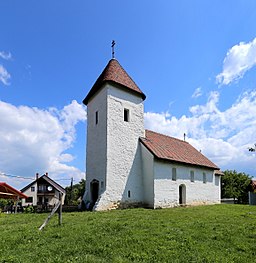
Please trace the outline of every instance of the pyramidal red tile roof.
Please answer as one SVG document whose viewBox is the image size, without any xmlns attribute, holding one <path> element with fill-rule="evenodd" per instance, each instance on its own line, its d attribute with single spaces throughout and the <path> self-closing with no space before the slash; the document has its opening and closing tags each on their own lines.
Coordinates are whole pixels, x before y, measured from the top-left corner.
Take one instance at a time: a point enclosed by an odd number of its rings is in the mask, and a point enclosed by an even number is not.
<svg viewBox="0 0 256 263">
<path fill-rule="evenodd" d="M 188 164 L 210 168 L 216 170 L 220 170 L 217 166 L 206 157 L 187 142 L 171 137 L 151 131 L 147 130 L 145 132 L 145 138 L 141 137 L 140 140 L 149 151 L 156 157 L 160 159 L 187 164 Z"/>
<path fill-rule="evenodd" d="M 93 86 L 83 101 L 84 104 L 87 105 L 91 97 L 102 87 L 105 82 L 112 82 L 118 84 L 122 87 L 138 94 L 142 97 L 143 101 L 146 97 L 144 93 L 143 93 L 132 79 L 127 73 L 116 59 L 111 59 L 101 74 L 98 78 Z"/>
</svg>

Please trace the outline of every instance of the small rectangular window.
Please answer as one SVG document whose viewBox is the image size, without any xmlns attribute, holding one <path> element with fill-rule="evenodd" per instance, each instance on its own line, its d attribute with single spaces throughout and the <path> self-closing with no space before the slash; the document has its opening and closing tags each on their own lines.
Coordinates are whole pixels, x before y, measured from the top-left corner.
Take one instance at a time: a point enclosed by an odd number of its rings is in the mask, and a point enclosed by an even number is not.
<svg viewBox="0 0 256 263">
<path fill-rule="evenodd" d="M 33 185 L 31 188 L 31 192 L 34 192 L 35 191 L 35 187 Z"/>
<path fill-rule="evenodd" d="M 176 181 L 177 177 L 176 170 L 176 168 L 172 168 L 172 180 L 175 181 Z"/>
<path fill-rule="evenodd" d="M 128 191 L 128 198 L 132 197 L 131 196 L 131 193 L 129 189 Z"/>
<path fill-rule="evenodd" d="M 128 109 L 124 109 L 124 120 L 125 122 L 129 122 L 129 110 Z"/>
<path fill-rule="evenodd" d="M 206 183 L 206 173 L 204 171 L 203 176 L 203 183 Z"/>
<path fill-rule="evenodd" d="M 95 114 L 95 123 L 97 126 L 98 122 L 98 111 L 96 111 Z"/>
<path fill-rule="evenodd" d="M 190 171 L 190 178 L 191 182 L 194 182 L 194 171 Z"/>
</svg>

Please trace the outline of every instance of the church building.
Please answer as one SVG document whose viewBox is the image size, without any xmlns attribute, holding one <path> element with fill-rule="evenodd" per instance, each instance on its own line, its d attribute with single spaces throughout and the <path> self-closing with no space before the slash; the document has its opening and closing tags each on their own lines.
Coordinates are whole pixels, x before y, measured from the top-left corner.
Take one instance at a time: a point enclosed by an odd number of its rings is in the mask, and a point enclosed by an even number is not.
<svg viewBox="0 0 256 263">
<path fill-rule="evenodd" d="M 200 152 L 187 142 L 148 130 L 144 129 L 144 101 L 146 96 L 122 67 L 117 60 L 113 58 L 109 62 L 88 93 L 83 102 L 87 107 L 87 135 L 86 158 L 86 191 L 84 197 L 85 201 L 93 206 L 94 211 L 140 206 L 154 208 L 164 208 L 185 205 L 215 204 L 220 202 L 220 169 Z"/>
</svg>

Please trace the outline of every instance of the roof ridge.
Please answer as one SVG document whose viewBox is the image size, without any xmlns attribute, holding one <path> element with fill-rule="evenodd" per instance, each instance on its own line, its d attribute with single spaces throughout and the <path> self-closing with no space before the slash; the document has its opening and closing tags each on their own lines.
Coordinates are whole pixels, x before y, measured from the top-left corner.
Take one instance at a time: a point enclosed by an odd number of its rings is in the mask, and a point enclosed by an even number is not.
<svg viewBox="0 0 256 263">
<path fill-rule="evenodd" d="M 63 187 L 51 178 L 47 175 L 45 174 L 40 177 L 41 178 L 45 178 L 43 179 L 48 178 L 46 180 L 52 181 L 50 182 L 53 184 L 54 184 L 60 188 L 63 188 L 61 189 L 65 191 L 65 188 Z"/>
<path fill-rule="evenodd" d="M 181 139 L 179 139 L 175 137 L 171 136 L 161 133 L 146 129 L 145 131 L 148 132 L 146 131 L 150 132 L 163 136 L 169 138 L 182 142 L 186 143 L 190 145 L 192 145 L 187 141 L 185 141 Z"/>
<path fill-rule="evenodd" d="M 172 137 L 149 130 L 145 130 L 145 137 L 140 137 L 140 140 L 147 149 L 156 157 L 160 159 L 167 160 L 173 162 L 183 163 L 197 166 L 211 168 L 209 169 L 219 170 L 219 167 L 215 165 L 212 161 L 205 156 L 193 146 L 186 141 L 185 141 Z"/>
<path fill-rule="evenodd" d="M 51 178 L 45 174 L 42 175 L 35 179 L 30 183 L 24 187 L 20 190 L 21 192 L 25 191 L 31 186 L 36 183 L 39 179 L 44 178 L 42 179 L 48 178 L 45 180 L 49 179 L 47 180 L 51 181 L 52 184 L 54 184 L 60 188 L 62 188 L 62 190 L 66 191 L 64 187 L 63 187 L 59 184 L 56 182 Z"/>
</svg>

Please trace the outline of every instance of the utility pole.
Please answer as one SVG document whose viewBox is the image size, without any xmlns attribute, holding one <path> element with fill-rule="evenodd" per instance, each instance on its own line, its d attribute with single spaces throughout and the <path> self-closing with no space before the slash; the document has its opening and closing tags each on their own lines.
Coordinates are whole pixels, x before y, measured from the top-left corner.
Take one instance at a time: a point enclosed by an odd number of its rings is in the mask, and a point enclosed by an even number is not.
<svg viewBox="0 0 256 263">
<path fill-rule="evenodd" d="M 71 190 L 70 195 L 70 202 L 72 205 L 73 197 L 73 176 L 71 179 L 70 192 Z"/>
</svg>

